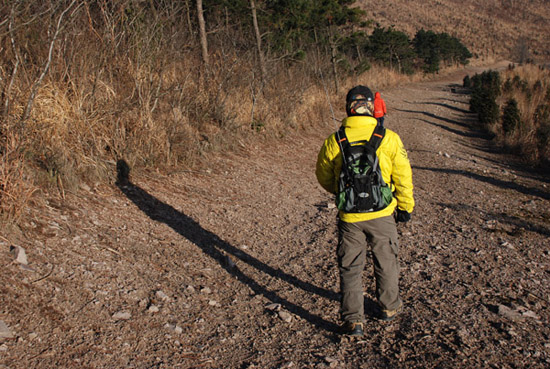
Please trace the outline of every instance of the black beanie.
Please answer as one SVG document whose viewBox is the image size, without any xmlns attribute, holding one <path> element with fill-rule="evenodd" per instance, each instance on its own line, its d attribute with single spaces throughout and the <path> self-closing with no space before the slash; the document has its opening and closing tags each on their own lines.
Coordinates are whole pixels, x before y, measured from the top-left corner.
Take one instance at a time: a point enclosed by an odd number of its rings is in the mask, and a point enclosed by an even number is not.
<svg viewBox="0 0 550 369">
<path fill-rule="evenodd" d="M 348 116 L 355 115 L 373 115 L 371 114 L 359 114 L 353 111 L 352 108 L 353 103 L 357 101 L 362 101 L 366 102 L 369 106 L 373 104 L 374 98 L 372 91 L 366 86 L 359 85 L 359 86 L 354 87 L 347 93 L 346 100 L 346 111 Z"/>
</svg>

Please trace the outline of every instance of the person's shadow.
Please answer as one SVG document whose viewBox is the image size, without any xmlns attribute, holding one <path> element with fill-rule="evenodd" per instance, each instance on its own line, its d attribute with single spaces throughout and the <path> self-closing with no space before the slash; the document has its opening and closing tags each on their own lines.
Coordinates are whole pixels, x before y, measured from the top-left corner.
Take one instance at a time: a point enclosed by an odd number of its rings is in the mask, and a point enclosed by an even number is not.
<svg viewBox="0 0 550 369">
<path fill-rule="evenodd" d="M 230 259 L 229 255 L 244 262 L 258 270 L 271 276 L 278 278 L 303 290 L 334 301 L 340 301 L 340 295 L 332 291 L 313 285 L 283 271 L 272 267 L 251 255 L 225 241 L 215 234 L 203 228 L 193 219 L 169 205 L 159 200 L 129 180 L 130 168 L 124 160 L 118 160 L 117 165 L 117 186 L 125 196 L 129 199 L 152 220 L 164 223 L 198 247 L 204 253 L 216 261 L 229 273 L 242 283 L 248 286 L 257 294 L 262 295 L 274 303 L 279 303 L 283 308 L 322 329 L 335 333 L 339 332 L 339 327 L 335 324 L 309 312 L 302 307 L 281 297 L 276 293 L 263 286 L 247 275 Z M 374 302 L 365 300 L 365 305 L 368 309 Z"/>
</svg>

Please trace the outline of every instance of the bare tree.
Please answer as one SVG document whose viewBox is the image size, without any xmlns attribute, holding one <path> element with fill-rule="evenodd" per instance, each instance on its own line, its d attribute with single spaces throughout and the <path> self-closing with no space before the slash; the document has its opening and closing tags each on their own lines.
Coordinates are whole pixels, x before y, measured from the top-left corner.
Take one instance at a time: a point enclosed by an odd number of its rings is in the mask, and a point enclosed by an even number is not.
<svg viewBox="0 0 550 369">
<path fill-rule="evenodd" d="M 261 35 L 259 29 L 257 18 L 257 14 L 256 9 L 255 2 L 254 0 L 250 0 L 250 3 L 252 12 L 253 24 L 255 32 L 259 60 L 262 76 L 262 81 L 265 82 L 267 74 L 263 52 L 262 47 Z"/>
<path fill-rule="evenodd" d="M 206 29 L 203 11 L 202 0 L 197 0 L 196 2 L 197 8 L 198 24 L 199 22 L 200 39 L 202 50 L 202 54 L 204 65 L 208 68 L 209 63 L 208 50 L 208 46 L 206 34 Z"/>
<path fill-rule="evenodd" d="M 15 60 L 11 69 L 11 75 L 10 80 L 7 86 L 3 86 L 2 96 L 4 100 L 3 112 L 5 116 L 9 115 L 10 104 L 11 92 L 18 70 L 20 64 L 20 60 L 14 38 L 13 31 L 13 25 L 14 19 L 15 7 L 12 7 L 11 13 L 9 18 L 8 31 L 10 37 L 11 45 Z"/>
<path fill-rule="evenodd" d="M 41 73 L 39 77 L 33 85 L 28 100 L 26 107 L 21 119 L 23 121 L 27 120 L 30 115 L 36 95 L 41 84 L 48 72 L 52 61 L 54 47 L 62 27 L 62 22 L 64 17 L 68 11 L 72 9 L 77 2 L 77 0 L 73 0 L 67 8 L 63 10 L 58 19 L 56 26 L 55 31 L 50 42 L 48 56 L 48 58 Z M 77 9 L 83 4 L 80 4 L 75 8 Z"/>
<path fill-rule="evenodd" d="M 335 92 L 338 93 L 339 89 L 338 73 L 337 68 L 337 46 L 336 37 L 334 36 L 334 32 L 332 26 L 331 26 L 329 32 L 330 30 L 330 39 L 329 41 L 331 53 L 331 61 L 335 86 Z"/>
<path fill-rule="evenodd" d="M 194 34 L 192 24 L 190 15 L 191 15 L 189 4 L 188 0 L 185 0 L 184 5 L 185 5 L 186 13 L 185 11 L 186 16 L 186 20 L 189 32 L 189 35 L 193 35 Z"/>
</svg>

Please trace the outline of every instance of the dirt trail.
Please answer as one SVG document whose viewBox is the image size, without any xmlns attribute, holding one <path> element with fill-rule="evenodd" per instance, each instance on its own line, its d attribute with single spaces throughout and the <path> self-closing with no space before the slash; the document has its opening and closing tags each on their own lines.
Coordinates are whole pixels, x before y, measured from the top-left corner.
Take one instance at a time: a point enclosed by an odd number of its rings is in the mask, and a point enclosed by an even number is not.
<svg viewBox="0 0 550 369">
<path fill-rule="evenodd" d="M 179 172 L 166 177 L 152 173 L 131 178 L 132 184 L 116 187 L 83 187 L 79 193 L 68 193 L 65 202 L 53 199 L 39 212 L 31 212 L 21 234 L 4 235 L 12 242 L 0 241 L 1 278 L 0 317 L 13 337 L 0 339 L 0 368 L 361 368 L 550 367 L 550 193 L 548 181 L 514 164 L 514 159 L 487 149 L 488 143 L 482 133 L 470 129 L 473 120 L 460 87 L 464 71 L 449 78 L 382 91 L 390 111 L 385 125 L 400 134 L 411 156 L 417 205 L 411 223 L 399 226 L 404 313 L 392 323 L 381 323 L 374 318 L 374 282 L 370 268 L 364 273 L 367 322 L 365 339 L 353 342 L 338 336 L 338 280 L 334 254 L 336 215 L 330 196 L 322 191 L 314 176 L 315 159 L 323 139 L 336 127 L 329 125 L 305 138 L 292 136 L 274 146 L 254 145 L 241 152 L 218 158 L 202 172 Z M 13 243 L 25 248 L 31 270 L 20 268 L 8 251 Z"/>
</svg>

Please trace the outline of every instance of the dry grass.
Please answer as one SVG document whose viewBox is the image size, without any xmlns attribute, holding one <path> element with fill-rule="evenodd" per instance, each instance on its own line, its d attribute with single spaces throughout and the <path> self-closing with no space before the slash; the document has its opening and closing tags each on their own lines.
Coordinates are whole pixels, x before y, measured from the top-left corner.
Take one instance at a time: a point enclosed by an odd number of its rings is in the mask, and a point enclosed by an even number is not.
<svg viewBox="0 0 550 369">
<path fill-rule="evenodd" d="M 524 65 L 505 71 L 502 78 L 504 86 L 508 85 L 499 101 L 499 105 L 503 106 L 506 101 L 513 99 L 517 101 L 520 112 L 521 125 L 511 134 L 505 135 L 497 125 L 494 129 L 503 145 L 522 154 L 528 161 L 541 164 L 550 161 L 550 137 L 547 137 L 550 129 L 550 122 L 547 116 L 546 120 L 538 121 L 535 117 L 537 110 L 545 106 L 550 110 L 550 70 L 534 65 Z"/>
<path fill-rule="evenodd" d="M 10 135 L 5 137 L 2 143 L 0 161 L 0 213 L 8 222 L 17 223 L 30 199 L 38 189 L 28 177 L 26 167 L 26 161 L 19 147 L 22 138 Z"/>
</svg>

